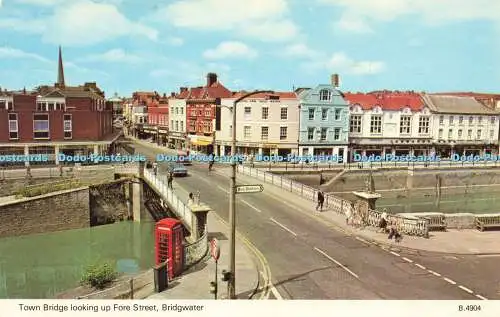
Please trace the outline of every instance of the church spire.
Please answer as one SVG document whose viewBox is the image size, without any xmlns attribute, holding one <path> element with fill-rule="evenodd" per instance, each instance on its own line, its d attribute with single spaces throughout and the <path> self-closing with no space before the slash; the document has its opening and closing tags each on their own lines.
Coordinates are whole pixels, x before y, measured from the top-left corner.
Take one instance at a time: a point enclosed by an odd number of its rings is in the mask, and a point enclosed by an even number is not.
<svg viewBox="0 0 500 317">
<path fill-rule="evenodd" d="M 64 71 L 62 57 L 62 53 L 61 46 L 59 46 L 59 50 L 58 67 L 58 73 L 57 84 L 62 87 L 64 87 L 65 86 Z"/>
</svg>

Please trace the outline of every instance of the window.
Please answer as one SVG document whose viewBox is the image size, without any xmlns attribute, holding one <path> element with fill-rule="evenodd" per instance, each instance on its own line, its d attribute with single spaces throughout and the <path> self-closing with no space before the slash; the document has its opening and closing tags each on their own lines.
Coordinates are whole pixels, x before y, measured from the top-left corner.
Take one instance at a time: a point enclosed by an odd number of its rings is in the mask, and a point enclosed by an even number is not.
<svg viewBox="0 0 500 317">
<path fill-rule="evenodd" d="M 494 124 L 496 120 L 495 117 L 492 116 L 491 119 L 491 123 Z"/>
<path fill-rule="evenodd" d="M 250 119 L 251 115 L 251 107 L 245 107 L 244 110 L 244 116 L 246 120 Z"/>
<path fill-rule="evenodd" d="M 313 108 L 309 108 L 308 110 L 308 114 L 309 120 L 314 120 L 315 116 L 315 109 Z"/>
<path fill-rule="evenodd" d="M 48 114 L 36 114 L 34 115 L 33 124 L 34 138 L 37 139 L 48 139 L 49 137 L 49 118 Z"/>
<path fill-rule="evenodd" d="M 459 116 L 459 124 L 463 124 L 463 116 Z"/>
<path fill-rule="evenodd" d="M 36 109 L 36 111 L 48 111 L 48 104 L 45 102 L 37 102 Z"/>
<path fill-rule="evenodd" d="M 189 131 L 192 132 L 196 132 L 196 128 L 195 121 L 190 121 L 189 124 Z"/>
<path fill-rule="evenodd" d="M 8 111 L 12 111 L 14 110 L 14 106 L 12 101 L 8 101 L 10 102 L 7 102 L 7 109 Z"/>
<path fill-rule="evenodd" d="M 453 125 L 454 123 L 454 116 L 450 116 L 449 119 L 449 125 Z"/>
<path fill-rule="evenodd" d="M 324 89 L 320 91 L 320 101 L 330 101 L 331 99 L 331 92 L 328 90 Z"/>
<path fill-rule="evenodd" d="M 322 110 L 322 120 L 326 121 L 328 117 L 328 109 L 324 108 Z"/>
<path fill-rule="evenodd" d="M 442 125 L 444 124 L 444 117 L 442 114 L 439 118 L 439 124 Z"/>
<path fill-rule="evenodd" d="M 470 128 L 468 131 L 468 135 L 466 136 L 468 136 L 468 140 L 472 140 L 472 131 Z"/>
<path fill-rule="evenodd" d="M 172 119 L 170 123 L 170 128 L 173 129 L 174 127 L 174 122 Z"/>
<path fill-rule="evenodd" d="M 184 129 L 184 121 L 180 121 L 180 131 L 183 131 Z"/>
<path fill-rule="evenodd" d="M 480 116 L 478 118 L 478 123 L 480 126 L 483 122 L 483 118 L 484 117 Z"/>
<path fill-rule="evenodd" d="M 64 134 L 64 138 L 67 139 L 71 139 L 72 137 L 72 115 L 70 114 L 64 114 L 63 120 Z"/>
<path fill-rule="evenodd" d="M 191 116 L 196 117 L 196 110 L 191 110 L 190 113 Z"/>
<path fill-rule="evenodd" d="M 261 127 L 261 140 L 263 141 L 267 141 L 268 139 L 269 132 L 269 128 L 267 127 Z"/>
<path fill-rule="evenodd" d="M 210 117 L 211 115 L 211 111 L 209 110 L 205 110 L 205 117 Z"/>
<path fill-rule="evenodd" d="M 339 109 L 335 109 L 335 120 L 340 120 L 341 118 L 341 110 Z"/>
<path fill-rule="evenodd" d="M 175 121 L 175 131 L 179 131 L 179 122 L 177 121 Z"/>
<path fill-rule="evenodd" d="M 289 109 L 285 108 L 282 107 L 281 109 L 280 116 L 281 120 L 287 120 L 288 118 L 288 112 L 287 110 Z"/>
<path fill-rule="evenodd" d="M 9 113 L 8 117 L 9 123 L 9 139 L 14 140 L 19 138 L 18 119 L 17 114 L 15 113 Z"/>
<path fill-rule="evenodd" d="M 462 129 L 459 129 L 458 132 L 458 139 L 461 140 L 462 140 L 463 133 Z"/>
<path fill-rule="evenodd" d="M 314 134 L 315 128 L 313 127 L 309 127 L 307 130 L 307 139 L 311 141 L 312 140 L 314 139 Z"/>
<path fill-rule="evenodd" d="M 287 127 L 280 127 L 280 140 L 286 140 L 287 138 Z"/>
<path fill-rule="evenodd" d="M 59 110 L 57 111 L 65 110 L 65 103 L 57 102 L 53 104 L 53 110 Z"/>
<path fill-rule="evenodd" d="M 244 129 L 244 138 L 246 139 L 250 139 L 251 137 L 251 126 L 245 126 Z"/>
<path fill-rule="evenodd" d="M 472 125 L 473 123 L 473 121 L 474 117 L 472 116 L 470 116 L 469 119 L 469 125 Z"/>
<path fill-rule="evenodd" d="M 494 130 L 490 130 L 490 139 L 494 139 L 495 135 L 494 137 Z"/>
<path fill-rule="evenodd" d="M 267 107 L 263 107 L 262 110 L 262 119 L 267 120 L 269 115 L 269 108 Z"/>
<path fill-rule="evenodd" d="M 476 140 L 477 139 L 481 139 L 482 137 L 482 130 L 477 130 Z"/>
<path fill-rule="evenodd" d="M 451 129 L 449 129 L 448 134 L 448 139 L 452 139 L 453 135 L 453 130 Z"/>
<path fill-rule="evenodd" d="M 429 132 L 429 126 L 430 118 L 428 117 L 421 117 L 423 116 L 419 117 L 419 134 L 428 134 Z"/>
<path fill-rule="evenodd" d="M 382 133 L 382 116 L 380 115 L 372 115 L 371 118 L 370 133 L 374 134 L 378 134 Z"/>
<path fill-rule="evenodd" d="M 334 140 L 338 140 L 336 141 L 340 140 L 340 128 L 335 128 L 334 131 Z"/>
<path fill-rule="evenodd" d="M 361 115 L 351 115 L 350 122 L 350 132 L 353 133 L 361 133 Z"/>
<path fill-rule="evenodd" d="M 180 114 L 181 115 L 185 114 L 184 113 L 183 109 L 185 109 L 181 107 L 179 108 Z"/>
<path fill-rule="evenodd" d="M 401 116 L 400 121 L 400 134 L 410 134 L 411 132 L 411 116 Z"/>
<path fill-rule="evenodd" d="M 174 114 L 174 107 L 171 107 L 170 109 L 170 113 L 173 114 Z"/>
<path fill-rule="evenodd" d="M 443 129 L 439 129 L 438 134 L 438 138 L 441 139 L 443 138 Z"/>
<path fill-rule="evenodd" d="M 327 133 L 328 129 L 326 128 L 321 128 L 320 136 L 320 140 L 322 141 L 326 141 L 327 137 Z"/>
</svg>

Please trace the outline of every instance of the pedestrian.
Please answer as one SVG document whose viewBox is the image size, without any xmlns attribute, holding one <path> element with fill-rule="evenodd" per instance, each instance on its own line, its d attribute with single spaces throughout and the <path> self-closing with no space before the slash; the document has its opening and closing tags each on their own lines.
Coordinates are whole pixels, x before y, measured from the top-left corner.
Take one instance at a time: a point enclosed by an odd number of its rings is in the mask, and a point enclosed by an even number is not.
<svg viewBox="0 0 500 317">
<path fill-rule="evenodd" d="M 158 166 L 157 162 L 154 162 L 153 165 L 153 172 L 156 177 L 158 170 Z"/>
<path fill-rule="evenodd" d="M 316 210 L 320 209 L 321 212 L 323 208 L 324 198 L 325 200 L 324 195 L 324 194 L 321 189 L 320 191 L 319 189 L 317 197 L 318 201 L 318 205 L 316 206 Z"/>
<path fill-rule="evenodd" d="M 388 239 L 393 239 L 394 237 L 395 242 L 398 243 L 402 240 L 402 236 L 399 232 L 395 224 L 396 223 L 392 223 L 389 229 L 389 232 Z"/>
<path fill-rule="evenodd" d="M 194 204 L 194 195 L 193 193 L 189 193 L 189 198 L 187 202 L 187 206 L 189 207 Z"/>
<path fill-rule="evenodd" d="M 168 188 L 173 189 L 173 173 L 171 172 L 169 172 L 167 180 L 167 184 Z"/>
<path fill-rule="evenodd" d="M 388 229 L 387 228 L 388 224 L 387 217 L 387 213 L 385 212 L 383 212 L 381 216 L 381 218 L 379 222 L 379 231 L 383 233 L 386 233 Z"/>
</svg>

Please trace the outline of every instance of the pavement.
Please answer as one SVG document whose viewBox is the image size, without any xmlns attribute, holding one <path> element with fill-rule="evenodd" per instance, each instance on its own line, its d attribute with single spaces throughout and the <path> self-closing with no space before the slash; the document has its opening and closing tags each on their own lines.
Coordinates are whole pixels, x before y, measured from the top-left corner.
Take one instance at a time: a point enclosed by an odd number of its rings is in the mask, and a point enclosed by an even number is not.
<svg viewBox="0 0 500 317">
<path fill-rule="evenodd" d="M 398 251 L 371 243 L 320 217 L 321 213 L 315 213 L 312 202 L 303 200 L 295 195 L 286 194 L 280 189 L 264 183 L 264 192 L 257 194 L 238 194 L 236 202 L 236 217 L 237 229 L 263 256 L 258 258 L 270 272 L 270 299 L 443 299 L 447 300 L 500 299 L 500 276 L 498 272 L 498 258 L 491 256 L 452 255 L 429 253 L 424 251 L 412 252 L 405 250 Z M 228 171 L 226 166 L 216 166 L 215 171 L 209 172 L 206 164 L 195 163 L 188 168 L 189 177 L 175 179 L 181 186 L 191 192 L 201 191 L 202 201 L 210 205 L 219 216 L 228 221 Z M 153 145 L 141 142 L 134 144 L 137 151 L 152 156 L 166 151 Z M 238 184 L 253 184 L 261 182 L 238 174 Z"/>
</svg>

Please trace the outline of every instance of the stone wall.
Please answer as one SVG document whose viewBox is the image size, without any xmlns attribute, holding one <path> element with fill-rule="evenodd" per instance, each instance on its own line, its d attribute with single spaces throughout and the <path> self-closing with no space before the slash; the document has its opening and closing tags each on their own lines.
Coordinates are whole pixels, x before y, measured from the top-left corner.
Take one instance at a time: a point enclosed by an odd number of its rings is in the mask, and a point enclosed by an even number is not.
<svg viewBox="0 0 500 317">
<path fill-rule="evenodd" d="M 27 180 L 23 179 L 4 179 L 0 181 L 0 197 L 5 196 L 15 195 L 16 191 L 28 185 Z M 52 178 L 35 178 L 31 180 L 30 185 L 35 185 L 62 180 L 64 178 L 57 178 L 59 179 Z"/>
<path fill-rule="evenodd" d="M 42 195 L 35 197 L 25 198 L 12 202 L 0 204 L 0 237 L 15 236 L 82 228 L 90 226 L 89 193 L 88 188 L 80 188 Z"/>
<path fill-rule="evenodd" d="M 129 180 L 120 179 L 116 181 L 89 187 L 90 219 L 91 226 L 107 224 L 125 220 L 132 218 L 127 202 L 130 198 L 128 189 L 130 182 Z"/>
</svg>

